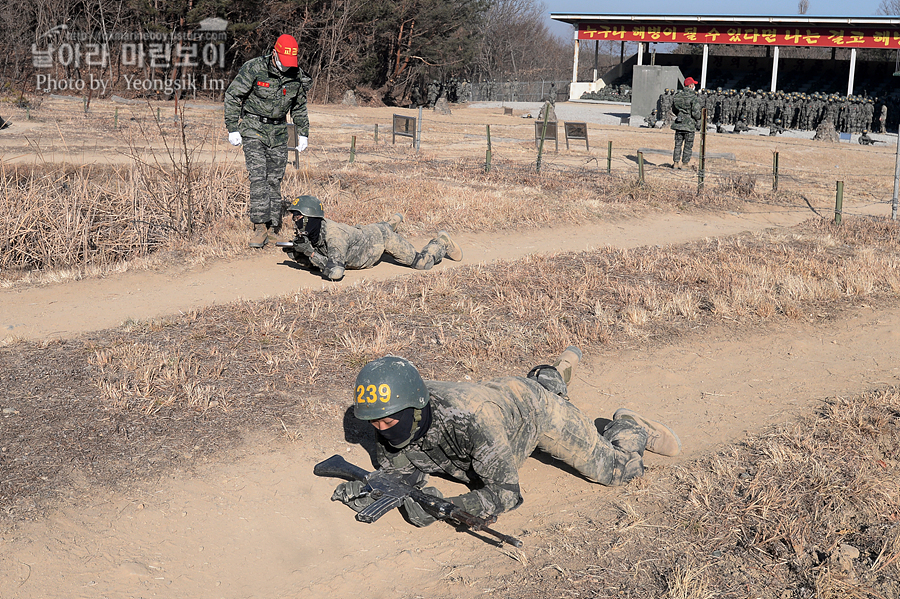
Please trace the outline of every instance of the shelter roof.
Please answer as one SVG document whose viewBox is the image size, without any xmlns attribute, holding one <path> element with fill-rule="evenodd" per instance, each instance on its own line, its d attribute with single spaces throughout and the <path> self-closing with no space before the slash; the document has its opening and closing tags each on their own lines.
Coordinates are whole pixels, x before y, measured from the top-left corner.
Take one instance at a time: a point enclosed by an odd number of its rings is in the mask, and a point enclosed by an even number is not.
<svg viewBox="0 0 900 599">
<path fill-rule="evenodd" d="M 775 46 L 900 49 L 900 16 L 812 16 L 800 15 L 778 16 L 740 15 L 675 15 L 653 14 L 573 14 L 551 13 L 551 19 L 575 25 L 577 40 L 595 40 L 713 44 L 741 44 Z"/>
<path fill-rule="evenodd" d="M 725 24 L 729 25 L 742 24 L 750 26 L 776 25 L 788 27 L 801 27 L 813 25 L 835 26 L 846 25 L 872 26 L 876 27 L 889 26 L 900 26 L 900 16 L 817 16 L 795 15 L 771 16 L 749 15 L 699 15 L 683 14 L 679 15 L 611 13 L 603 14 L 571 13 L 551 13 L 550 17 L 555 20 L 576 25 L 583 22 L 625 22 L 633 24 L 643 23 L 657 25 L 667 23 L 692 23 L 709 25 L 716 24 Z"/>
</svg>

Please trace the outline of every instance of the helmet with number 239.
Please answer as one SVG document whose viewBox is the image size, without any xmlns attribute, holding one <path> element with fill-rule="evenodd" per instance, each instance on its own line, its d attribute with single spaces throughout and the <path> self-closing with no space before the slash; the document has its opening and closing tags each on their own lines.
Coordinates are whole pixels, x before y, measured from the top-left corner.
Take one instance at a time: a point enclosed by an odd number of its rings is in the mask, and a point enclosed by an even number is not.
<svg viewBox="0 0 900 599">
<path fill-rule="evenodd" d="M 389 355 L 370 362 L 363 367 L 357 376 L 354 388 L 354 414 L 359 420 L 372 421 L 387 417 L 410 407 L 422 409 L 429 403 L 430 397 L 429 392 L 416 367 L 407 359 Z"/>
</svg>

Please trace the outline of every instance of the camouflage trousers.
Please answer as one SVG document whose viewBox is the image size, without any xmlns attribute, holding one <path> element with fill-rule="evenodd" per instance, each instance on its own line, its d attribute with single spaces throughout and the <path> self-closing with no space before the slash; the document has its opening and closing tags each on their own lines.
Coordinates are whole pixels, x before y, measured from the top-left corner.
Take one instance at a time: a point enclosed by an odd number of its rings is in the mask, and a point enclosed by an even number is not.
<svg viewBox="0 0 900 599">
<path fill-rule="evenodd" d="M 675 130 L 675 143 L 673 155 L 673 163 L 676 164 L 679 162 L 686 164 L 691 160 L 693 145 L 695 135 L 695 131 L 687 131 Z M 682 151 L 682 143 L 683 145 L 683 154 Z"/>
<path fill-rule="evenodd" d="M 387 222 L 375 223 L 382 233 L 385 253 L 389 254 L 400 264 L 422 270 L 427 270 L 440 263 L 446 255 L 447 248 L 439 239 L 432 239 L 419 253 L 411 243 L 394 231 Z"/>
<path fill-rule="evenodd" d="M 285 171 L 287 160 L 287 146 L 269 147 L 258 139 L 244 138 L 243 143 L 246 165 L 249 173 L 250 187 L 249 216 L 252 223 L 259 224 L 269 223 L 273 227 L 280 227 L 282 219 L 282 205 L 281 184 Z"/>
<path fill-rule="evenodd" d="M 622 419 L 608 422 L 601 436 L 595 423 L 565 398 L 566 386 L 561 376 L 552 366 L 534 368 L 528 376 L 553 393 L 557 401 L 549 401 L 537 447 L 545 452 L 571 466 L 588 479 L 606 486 L 620 486 L 643 474 L 643 454 L 648 438 L 647 431 L 632 420 Z M 521 455 L 522 463 L 528 455 Z"/>
</svg>

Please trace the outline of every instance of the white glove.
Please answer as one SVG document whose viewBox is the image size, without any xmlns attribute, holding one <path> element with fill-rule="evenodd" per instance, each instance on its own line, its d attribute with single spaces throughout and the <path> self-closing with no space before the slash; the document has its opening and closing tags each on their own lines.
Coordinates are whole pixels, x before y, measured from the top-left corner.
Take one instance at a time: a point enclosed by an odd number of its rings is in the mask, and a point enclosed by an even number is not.
<svg viewBox="0 0 900 599">
<path fill-rule="evenodd" d="M 300 152 L 304 151 L 308 146 L 308 137 L 304 136 L 299 136 L 298 139 L 297 151 Z"/>
<path fill-rule="evenodd" d="M 242 135 L 236 131 L 229 133 L 228 138 L 229 142 L 234 146 L 239 146 L 242 142 Z"/>
</svg>

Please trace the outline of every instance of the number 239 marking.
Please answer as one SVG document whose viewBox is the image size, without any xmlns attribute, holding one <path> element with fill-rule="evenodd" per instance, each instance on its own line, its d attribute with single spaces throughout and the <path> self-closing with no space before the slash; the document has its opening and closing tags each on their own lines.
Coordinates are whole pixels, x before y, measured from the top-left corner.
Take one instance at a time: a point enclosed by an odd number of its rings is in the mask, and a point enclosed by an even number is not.
<svg viewBox="0 0 900 599">
<path fill-rule="evenodd" d="M 376 385 L 360 385 L 356 387 L 357 396 L 356 403 L 367 403 L 372 404 L 380 401 L 384 403 L 389 402 L 391 395 L 391 387 L 387 384 Z"/>
</svg>

